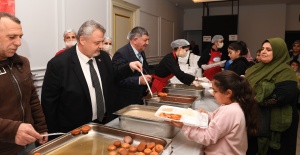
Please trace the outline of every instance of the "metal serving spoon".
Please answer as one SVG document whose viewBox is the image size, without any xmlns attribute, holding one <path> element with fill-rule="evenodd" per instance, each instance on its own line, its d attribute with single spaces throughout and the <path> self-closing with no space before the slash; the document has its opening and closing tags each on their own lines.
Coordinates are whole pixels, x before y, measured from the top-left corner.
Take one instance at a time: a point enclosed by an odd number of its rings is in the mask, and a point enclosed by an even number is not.
<svg viewBox="0 0 300 155">
<path fill-rule="evenodd" d="M 40 135 L 44 136 L 48 136 L 61 135 L 65 134 L 66 133 L 58 132 L 57 133 L 53 133 L 43 134 Z"/>
<path fill-rule="evenodd" d="M 144 75 L 143 72 L 140 72 L 146 83 L 152 98 L 153 98 L 153 94 L 149 85 L 149 84 Z"/>
</svg>

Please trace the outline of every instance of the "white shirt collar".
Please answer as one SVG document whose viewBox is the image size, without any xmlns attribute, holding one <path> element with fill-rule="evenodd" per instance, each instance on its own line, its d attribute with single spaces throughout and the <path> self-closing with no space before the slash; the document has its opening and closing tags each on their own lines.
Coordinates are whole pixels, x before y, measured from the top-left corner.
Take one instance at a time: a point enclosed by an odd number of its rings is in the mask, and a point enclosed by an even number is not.
<svg viewBox="0 0 300 155">
<path fill-rule="evenodd" d="M 136 56 L 139 55 L 137 54 L 141 52 L 139 52 L 130 44 Z"/>
<path fill-rule="evenodd" d="M 92 59 L 93 59 L 94 62 L 94 58 L 90 58 L 85 55 L 79 50 L 78 45 L 76 45 L 76 51 L 79 59 L 83 62 L 88 63 L 89 60 Z"/>
</svg>

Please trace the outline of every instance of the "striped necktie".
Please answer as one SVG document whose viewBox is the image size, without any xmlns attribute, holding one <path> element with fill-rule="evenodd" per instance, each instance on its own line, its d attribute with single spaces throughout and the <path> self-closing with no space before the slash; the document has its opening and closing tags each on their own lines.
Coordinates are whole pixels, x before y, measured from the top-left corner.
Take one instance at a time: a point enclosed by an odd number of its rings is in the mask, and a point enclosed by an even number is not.
<svg viewBox="0 0 300 155">
<path fill-rule="evenodd" d="M 90 75 L 91 73 L 92 84 L 95 89 L 96 100 L 97 106 L 97 119 L 101 122 L 102 122 L 105 112 L 105 107 L 104 100 L 101 87 L 100 84 L 100 82 L 95 69 L 93 65 L 93 61 L 91 58 L 88 62 L 88 63 L 90 67 Z"/>
</svg>

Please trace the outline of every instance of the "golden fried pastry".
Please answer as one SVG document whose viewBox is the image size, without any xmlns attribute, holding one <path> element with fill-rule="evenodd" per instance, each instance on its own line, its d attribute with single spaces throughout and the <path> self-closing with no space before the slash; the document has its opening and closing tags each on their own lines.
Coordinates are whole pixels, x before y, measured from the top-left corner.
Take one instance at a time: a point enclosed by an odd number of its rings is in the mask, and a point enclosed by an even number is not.
<svg viewBox="0 0 300 155">
<path fill-rule="evenodd" d="M 119 141 L 116 141 L 112 144 L 115 145 L 117 148 L 121 146 L 121 141 L 117 140 Z"/>
<path fill-rule="evenodd" d="M 142 152 L 138 152 L 138 154 L 136 155 L 144 155 L 146 154 Z"/>
<path fill-rule="evenodd" d="M 131 147 L 127 150 L 130 152 L 134 152 L 133 153 L 137 152 L 137 147 L 135 146 L 129 146 Z"/>
<path fill-rule="evenodd" d="M 81 127 L 81 132 L 84 134 L 86 134 L 90 131 L 91 127 L 89 125 L 85 125 Z"/>
<path fill-rule="evenodd" d="M 126 143 L 124 143 L 120 146 L 123 148 L 128 149 L 130 146 L 130 144 Z"/>
<path fill-rule="evenodd" d="M 147 144 L 147 148 L 152 149 L 155 147 L 155 143 L 153 142 L 151 142 Z"/>
<path fill-rule="evenodd" d="M 145 150 L 146 146 L 147 143 L 144 141 L 140 142 L 141 143 L 137 146 L 137 150 L 140 152 L 143 152 Z"/>
<path fill-rule="evenodd" d="M 158 153 L 160 153 L 164 148 L 161 144 L 157 144 L 155 147 L 155 151 Z"/>
<path fill-rule="evenodd" d="M 113 151 L 111 151 L 111 153 L 110 151 L 108 155 L 117 155 L 117 152 Z"/>
<path fill-rule="evenodd" d="M 153 151 L 151 149 L 147 148 L 144 150 L 145 155 L 151 155 L 149 154 Z"/>
<path fill-rule="evenodd" d="M 152 152 L 156 152 L 155 147 L 152 149 Z"/>
<path fill-rule="evenodd" d="M 183 115 L 177 114 L 175 114 L 162 112 L 158 115 L 161 117 L 163 117 L 175 120 L 180 120 L 182 116 Z"/>
<path fill-rule="evenodd" d="M 134 141 L 133 140 L 132 137 L 128 136 L 125 136 L 123 139 L 124 142 L 130 144 Z"/>
<path fill-rule="evenodd" d="M 128 155 L 128 151 L 125 149 L 124 149 L 120 151 L 120 155 Z"/>
<path fill-rule="evenodd" d="M 123 148 L 119 148 L 117 152 L 120 154 L 121 151 L 125 149 Z"/>
<path fill-rule="evenodd" d="M 79 128 L 77 128 L 73 130 L 72 129 L 71 134 L 75 136 L 76 135 L 80 134 L 81 133 L 81 129 Z"/>
<path fill-rule="evenodd" d="M 41 153 L 35 153 L 32 155 L 41 155 Z"/>
<path fill-rule="evenodd" d="M 158 96 L 163 97 L 165 97 L 169 94 L 166 93 L 160 92 L 159 91 Z"/>
<path fill-rule="evenodd" d="M 151 152 L 150 155 L 158 155 L 158 153 L 156 152 Z"/>
<path fill-rule="evenodd" d="M 128 155 L 137 155 L 135 153 L 131 152 L 129 152 Z"/>
<path fill-rule="evenodd" d="M 107 151 L 115 151 L 116 150 L 116 146 L 114 145 L 109 145 L 107 149 L 109 150 Z"/>
</svg>

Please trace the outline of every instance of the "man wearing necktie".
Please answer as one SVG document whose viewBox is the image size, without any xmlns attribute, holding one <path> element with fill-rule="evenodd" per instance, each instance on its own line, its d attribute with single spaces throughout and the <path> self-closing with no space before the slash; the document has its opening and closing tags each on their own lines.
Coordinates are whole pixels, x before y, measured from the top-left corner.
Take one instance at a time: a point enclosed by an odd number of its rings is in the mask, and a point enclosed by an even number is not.
<svg viewBox="0 0 300 155">
<path fill-rule="evenodd" d="M 147 75 L 149 72 L 149 67 L 147 62 L 146 57 L 144 52 L 149 43 L 149 33 L 145 28 L 141 27 L 134 27 L 128 35 L 129 43 L 117 50 L 112 60 L 113 66 L 114 69 L 118 69 L 123 65 L 130 62 L 139 60 L 143 65 L 143 71 L 148 82 L 151 83 L 152 79 L 151 75 Z M 127 106 L 131 104 L 143 104 L 142 98 L 148 94 L 146 82 L 142 76 L 140 72 L 135 71 L 131 76 L 124 79 L 119 80 L 117 86 L 118 90 L 117 95 L 118 97 L 117 101 L 118 107 L 120 109 Z"/>
<path fill-rule="evenodd" d="M 142 71 L 142 64 L 138 61 L 125 64 L 116 70 L 113 70 L 110 56 L 105 52 L 100 50 L 103 46 L 103 42 L 105 31 L 104 27 L 96 21 L 92 20 L 84 22 L 78 31 L 77 38 L 78 44 L 72 47 L 66 51 L 51 59 L 48 63 L 43 83 L 42 92 L 41 103 L 44 111 L 49 132 L 68 132 L 89 122 L 95 122 L 104 124 L 113 119 L 112 113 L 116 111 L 115 98 L 115 79 L 123 79 L 132 74 L 133 70 Z"/>
</svg>

